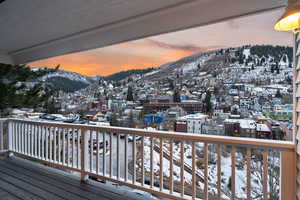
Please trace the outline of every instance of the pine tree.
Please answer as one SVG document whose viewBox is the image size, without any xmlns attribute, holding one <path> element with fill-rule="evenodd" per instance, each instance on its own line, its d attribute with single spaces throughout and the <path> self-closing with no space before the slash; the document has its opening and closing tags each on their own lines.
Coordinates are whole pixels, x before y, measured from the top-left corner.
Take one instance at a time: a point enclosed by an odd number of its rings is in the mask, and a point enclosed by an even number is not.
<svg viewBox="0 0 300 200">
<path fill-rule="evenodd" d="M 273 65 L 271 65 L 271 73 L 274 73 L 275 68 L 274 70 L 275 66 Z"/>
<path fill-rule="evenodd" d="M 110 116 L 109 121 L 111 126 L 118 126 L 117 116 L 115 112 L 113 112 Z"/>
<path fill-rule="evenodd" d="M 275 95 L 276 98 L 281 98 L 282 96 L 280 90 L 278 89 Z"/>
<path fill-rule="evenodd" d="M 126 100 L 129 101 L 133 101 L 134 100 L 133 95 L 132 87 L 130 86 L 129 85 L 127 93 L 127 97 Z"/>
<path fill-rule="evenodd" d="M 205 100 L 204 98 L 204 103 L 205 109 L 207 113 L 211 113 L 212 109 L 211 98 L 211 92 L 208 90 L 206 93 Z"/>
<path fill-rule="evenodd" d="M 177 89 L 175 89 L 173 95 L 173 101 L 179 103 L 177 102 L 181 102 L 179 90 Z"/>
<path fill-rule="evenodd" d="M 174 88 L 174 84 L 172 80 L 169 80 L 169 87 L 172 91 Z"/>
<path fill-rule="evenodd" d="M 129 128 L 134 128 L 135 125 L 134 118 L 132 110 L 131 110 L 129 115 L 128 124 Z"/>
<path fill-rule="evenodd" d="M 276 70 L 277 74 L 280 74 L 280 68 L 278 63 L 276 63 Z"/>
</svg>

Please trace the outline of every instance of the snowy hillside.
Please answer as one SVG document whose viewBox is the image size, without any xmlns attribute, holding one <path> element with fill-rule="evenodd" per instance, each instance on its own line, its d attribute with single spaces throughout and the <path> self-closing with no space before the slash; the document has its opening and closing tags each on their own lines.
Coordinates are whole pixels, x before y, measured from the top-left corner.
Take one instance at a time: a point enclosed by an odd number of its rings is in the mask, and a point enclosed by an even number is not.
<svg viewBox="0 0 300 200">
<path fill-rule="evenodd" d="M 66 71 L 60 70 L 57 71 L 53 73 L 47 74 L 47 75 L 42 77 L 42 78 L 40 79 L 45 81 L 50 78 L 55 77 L 61 77 L 69 79 L 75 81 L 79 81 L 88 84 L 92 83 L 95 79 L 95 77 L 89 77 L 73 72 Z"/>
</svg>

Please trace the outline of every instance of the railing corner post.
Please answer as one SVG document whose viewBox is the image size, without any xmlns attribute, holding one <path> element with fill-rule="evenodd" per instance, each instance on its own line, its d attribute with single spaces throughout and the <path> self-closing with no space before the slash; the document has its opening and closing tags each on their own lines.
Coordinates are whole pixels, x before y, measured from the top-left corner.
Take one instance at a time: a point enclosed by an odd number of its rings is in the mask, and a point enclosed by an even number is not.
<svg viewBox="0 0 300 200">
<path fill-rule="evenodd" d="M 280 154 L 280 160 L 281 164 L 280 173 L 280 200 L 284 200 L 288 199 L 292 200 L 296 200 L 296 180 L 297 174 L 296 153 L 293 151 L 290 152 L 286 151 L 282 151 Z"/>
<path fill-rule="evenodd" d="M 80 146 L 81 150 L 81 182 L 86 182 L 88 178 L 88 176 L 86 172 L 88 167 L 87 168 L 88 162 L 88 136 L 87 132 L 89 132 L 85 129 L 84 129 L 80 132 L 82 133 L 81 138 L 81 142 Z"/>
</svg>

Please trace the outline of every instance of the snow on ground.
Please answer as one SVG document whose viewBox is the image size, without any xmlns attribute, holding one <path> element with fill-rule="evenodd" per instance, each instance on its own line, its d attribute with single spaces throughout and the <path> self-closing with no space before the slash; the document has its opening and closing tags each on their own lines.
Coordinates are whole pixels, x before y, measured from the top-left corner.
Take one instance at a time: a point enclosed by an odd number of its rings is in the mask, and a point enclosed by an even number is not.
<svg viewBox="0 0 300 200">
<path fill-rule="evenodd" d="M 154 70 L 156 71 L 147 72 L 149 73 L 144 74 L 144 77 L 152 75 L 160 71 L 158 70 Z"/>
<path fill-rule="evenodd" d="M 244 49 L 243 54 L 245 55 L 246 59 L 251 55 L 250 49 Z"/>
<path fill-rule="evenodd" d="M 237 198 L 246 198 L 246 164 L 244 156 L 241 152 L 236 152 L 236 165 L 235 169 L 236 175 L 235 183 L 236 187 L 236 194 Z M 222 190 L 222 195 L 224 199 L 230 199 L 230 187 L 228 187 L 229 180 L 231 177 L 231 155 L 226 153 L 221 155 L 221 168 Z M 209 193 L 213 194 L 217 194 L 217 188 L 216 190 L 217 180 L 217 168 L 216 163 L 217 153 L 215 152 L 209 151 L 209 157 L 215 162 L 209 162 L 208 168 L 209 180 Z M 262 184 L 260 180 L 262 175 L 260 170 L 260 172 L 251 174 L 251 178 L 252 182 L 251 185 L 253 190 L 252 194 L 253 196 L 262 193 Z M 145 139 L 144 154 L 144 164 L 146 172 L 150 172 L 150 139 Z M 192 166 L 192 161 L 191 157 L 192 151 L 190 144 L 185 144 L 184 148 L 185 150 L 184 156 L 184 160 L 187 166 Z M 154 150 L 153 155 L 153 164 L 155 174 L 159 174 L 160 166 L 160 154 Z M 169 177 L 170 173 L 169 168 L 169 160 L 165 158 L 163 160 L 163 176 Z M 174 162 L 173 169 L 174 169 L 173 174 L 174 181 L 180 181 L 180 166 L 177 166 Z M 174 148 L 173 157 L 180 161 L 180 145 L 174 144 L 173 150 Z M 270 168 L 277 166 L 279 166 L 280 161 L 279 158 L 273 156 L 273 158 L 269 160 L 270 164 Z M 189 172 L 185 171 L 184 173 L 185 183 L 190 185 L 192 182 L 192 176 Z M 203 152 L 203 143 L 196 143 L 196 154 Z M 252 165 L 256 167 L 257 170 L 262 168 L 261 162 L 256 161 L 252 159 Z M 196 173 L 203 177 L 204 177 L 204 169 L 198 169 Z M 204 183 L 198 181 L 197 185 L 200 189 L 204 190 Z M 169 145 L 164 146 L 164 151 L 168 151 Z M 202 157 L 197 156 L 198 159 Z M 273 182 L 275 183 L 274 177 L 272 177 L 274 180 Z"/>
</svg>

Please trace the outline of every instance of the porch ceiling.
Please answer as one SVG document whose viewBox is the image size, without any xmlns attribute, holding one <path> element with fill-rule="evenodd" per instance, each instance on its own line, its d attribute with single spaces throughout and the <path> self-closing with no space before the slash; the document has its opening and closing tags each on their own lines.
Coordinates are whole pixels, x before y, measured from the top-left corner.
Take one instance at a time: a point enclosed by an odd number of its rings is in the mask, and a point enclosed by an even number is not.
<svg viewBox="0 0 300 200">
<path fill-rule="evenodd" d="M 48 1 L 32 0 L 21 1 L 17 0 L 7 0 L 0 4 L 0 52 L 11 57 L 15 63 L 24 63 L 50 57 L 91 49 L 159 34 L 222 21 L 228 19 L 270 10 L 283 7 L 286 3 L 286 0 L 87 0 L 73 0 L 69 1 L 55 0 Z"/>
</svg>

